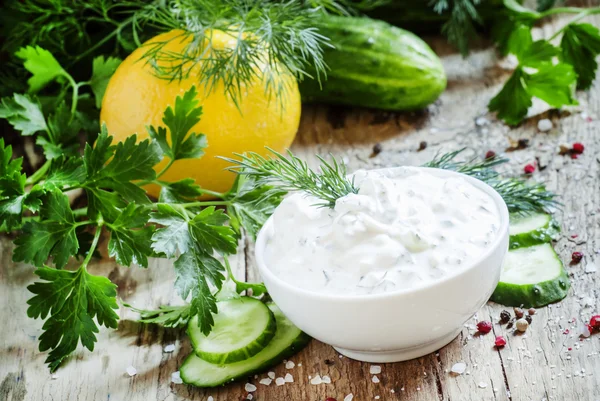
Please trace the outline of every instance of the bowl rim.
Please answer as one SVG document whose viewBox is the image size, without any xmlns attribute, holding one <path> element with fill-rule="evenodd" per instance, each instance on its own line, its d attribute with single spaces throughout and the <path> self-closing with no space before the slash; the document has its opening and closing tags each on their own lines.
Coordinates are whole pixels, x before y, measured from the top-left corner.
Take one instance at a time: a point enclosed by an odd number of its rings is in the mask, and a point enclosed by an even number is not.
<svg viewBox="0 0 600 401">
<path fill-rule="evenodd" d="M 267 234 L 271 229 L 273 218 L 271 214 L 257 235 L 255 245 L 255 258 L 261 277 L 268 276 L 270 282 L 274 282 L 289 291 L 315 298 L 337 301 L 359 301 L 374 300 L 411 294 L 440 286 L 449 281 L 457 279 L 477 266 L 496 252 L 499 246 L 506 242 L 506 252 L 508 251 L 509 223 L 509 216 L 508 207 L 498 192 L 488 184 L 476 178 L 455 171 L 429 167 L 409 166 L 399 166 L 386 168 L 368 169 L 368 171 L 385 171 L 403 169 L 407 167 L 426 170 L 435 175 L 445 177 L 461 177 L 490 196 L 494 201 L 498 209 L 500 217 L 500 229 L 491 246 L 477 258 L 461 268 L 440 278 L 419 286 L 374 294 L 343 294 L 318 292 L 294 286 L 279 277 L 267 267 L 264 256 Z"/>
</svg>

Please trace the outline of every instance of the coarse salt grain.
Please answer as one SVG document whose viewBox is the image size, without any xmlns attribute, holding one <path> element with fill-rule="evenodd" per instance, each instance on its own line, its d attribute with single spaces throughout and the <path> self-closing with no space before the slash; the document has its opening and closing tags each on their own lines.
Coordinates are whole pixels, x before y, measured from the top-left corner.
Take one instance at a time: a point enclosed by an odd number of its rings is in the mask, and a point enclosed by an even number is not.
<svg viewBox="0 0 600 401">
<path fill-rule="evenodd" d="M 52 374 L 51 377 L 52 380 L 54 380 L 58 379 L 59 376 L 56 374 Z"/>
<path fill-rule="evenodd" d="M 135 376 L 137 373 L 137 369 L 135 367 L 131 366 L 130 366 L 126 368 L 126 371 L 129 376 Z"/>
<path fill-rule="evenodd" d="M 322 377 L 322 383 L 329 384 L 331 383 L 331 378 L 329 376 L 325 375 L 323 376 Z"/>
<path fill-rule="evenodd" d="M 246 383 L 244 389 L 245 387 L 245 391 L 249 392 L 253 392 L 257 390 L 257 387 L 254 385 L 250 383 Z"/>
<path fill-rule="evenodd" d="M 376 375 L 374 374 L 380 374 L 382 370 L 380 365 L 373 365 L 371 366 L 370 367 L 370 374 Z"/>
<path fill-rule="evenodd" d="M 281 377 L 279 377 L 275 379 L 275 383 L 277 386 L 281 386 L 285 384 L 285 379 Z"/>
<path fill-rule="evenodd" d="M 343 401 L 352 401 L 354 396 L 353 395 L 351 392 L 350 394 L 346 395 Z"/>
<path fill-rule="evenodd" d="M 268 377 L 272 379 L 275 379 L 275 372 L 270 371 L 270 372 L 267 373 Z"/>
<path fill-rule="evenodd" d="M 374 375 L 372 378 L 372 382 L 375 383 L 379 383 L 380 381 L 378 377 Z"/>
<path fill-rule="evenodd" d="M 314 385 L 318 385 L 322 383 L 322 379 L 321 379 L 320 375 L 317 375 L 311 379 L 310 382 L 310 383 Z"/>
<path fill-rule="evenodd" d="M 170 344 L 166 346 L 165 346 L 163 350 L 166 353 L 170 353 L 174 352 L 175 348 L 175 346 L 174 344 Z"/>
<path fill-rule="evenodd" d="M 253 395 L 252 394 L 248 394 L 246 398 L 248 400 L 252 400 L 253 399 Z"/>
<path fill-rule="evenodd" d="M 264 378 L 260 380 L 259 383 L 264 385 L 268 386 L 272 383 L 272 379 L 268 378 Z"/>
<path fill-rule="evenodd" d="M 374 397 L 374 399 L 379 400 L 380 398 L 380 396 L 378 395 Z"/>
<path fill-rule="evenodd" d="M 285 368 L 288 369 L 293 369 L 295 367 L 295 363 L 292 361 L 287 361 L 285 365 Z"/>
<path fill-rule="evenodd" d="M 209 396 L 207 399 L 207 401 L 214 401 L 214 400 L 213 396 Z"/>
<path fill-rule="evenodd" d="M 182 384 L 183 382 L 180 376 L 180 372 L 178 371 L 171 373 L 171 382 L 175 384 Z"/>
<path fill-rule="evenodd" d="M 481 388 L 485 388 L 489 385 L 488 384 L 484 382 L 481 382 L 477 385 Z"/>
<path fill-rule="evenodd" d="M 457 362 L 459 363 L 455 363 L 451 368 L 451 372 L 456 374 L 460 375 L 464 373 L 466 369 L 466 364 L 463 362 Z"/>
<path fill-rule="evenodd" d="M 596 264 L 593 262 L 589 262 L 586 266 L 584 271 L 586 272 L 584 273 L 593 273 L 598 271 Z"/>
<path fill-rule="evenodd" d="M 552 121 L 548 119 L 542 119 L 538 121 L 538 125 L 537 126 L 539 131 L 546 132 L 552 129 L 553 127 Z"/>
<path fill-rule="evenodd" d="M 294 382 L 293 376 L 291 374 L 287 373 L 284 378 L 285 382 Z"/>
</svg>

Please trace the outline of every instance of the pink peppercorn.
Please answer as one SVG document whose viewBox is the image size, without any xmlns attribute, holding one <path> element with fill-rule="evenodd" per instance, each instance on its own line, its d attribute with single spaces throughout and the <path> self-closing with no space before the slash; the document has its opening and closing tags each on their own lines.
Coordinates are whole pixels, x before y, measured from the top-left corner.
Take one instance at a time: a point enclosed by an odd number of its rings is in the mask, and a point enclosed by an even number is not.
<svg viewBox="0 0 600 401">
<path fill-rule="evenodd" d="M 583 253 L 578 251 L 576 251 L 572 253 L 572 260 L 571 262 L 575 264 L 580 263 L 583 258 Z"/>
<path fill-rule="evenodd" d="M 485 155 L 485 159 L 491 159 L 495 157 L 496 157 L 496 153 L 494 151 L 490 150 L 488 150 Z"/>
<path fill-rule="evenodd" d="M 572 149 L 575 154 L 579 154 L 583 153 L 585 148 L 583 144 L 581 143 L 574 143 L 572 147 Z"/>
<path fill-rule="evenodd" d="M 527 164 L 524 168 L 524 173 L 527 174 L 532 174 L 536 169 L 536 167 L 532 164 Z"/>
<path fill-rule="evenodd" d="M 595 315 L 591 317 L 589 325 L 595 330 L 600 330 L 600 315 Z"/>
<path fill-rule="evenodd" d="M 477 328 L 480 333 L 485 334 L 489 333 L 492 329 L 492 325 L 491 322 L 486 321 L 482 321 L 477 323 Z"/>
<path fill-rule="evenodd" d="M 497 336 L 495 339 L 495 346 L 498 347 L 504 347 L 506 344 L 507 343 L 504 337 L 502 336 Z"/>
<path fill-rule="evenodd" d="M 325 401 L 338 401 L 334 398 L 330 397 L 328 399 L 327 397 Z"/>
</svg>

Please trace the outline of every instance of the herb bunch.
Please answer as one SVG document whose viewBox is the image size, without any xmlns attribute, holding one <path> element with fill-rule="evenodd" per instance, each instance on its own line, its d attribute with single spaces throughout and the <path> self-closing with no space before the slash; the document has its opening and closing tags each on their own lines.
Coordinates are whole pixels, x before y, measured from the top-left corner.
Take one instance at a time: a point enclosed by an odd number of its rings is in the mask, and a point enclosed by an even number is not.
<svg viewBox="0 0 600 401">
<path fill-rule="evenodd" d="M 502 177 L 494 168 L 499 165 L 507 163 L 508 159 L 495 156 L 481 160 L 475 158 L 463 161 L 455 160 L 465 149 L 458 150 L 437 156 L 423 166 L 455 171 L 474 177 L 488 184 L 498 192 L 507 205 L 509 212 L 524 215 L 534 213 L 547 213 L 559 205 L 555 194 L 547 190 L 542 183 L 529 183 L 522 179 L 512 177 L 508 178 Z"/>
<path fill-rule="evenodd" d="M 117 328 L 116 286 L 106 278 L 91 274 L 87 268 L 92 257 L 97 252 L 102 234 L 106 238 L 108 255 L 121 265 L 147 267 L 149 257 L 173 258 L 176 275 L 175 287 L 181 297 L 190 303 L 184 308 L 167 308 L 158 312 L 162 324 L 174 326 L 196 315 L 201 332 L 209 333 L 214 322 L 213 314 L 217 313 L 216 296 L 228 276 L 240 291 L 251 289 L 256 293 L 264 292 L 264 286 L 235 281 L 227 264 L 227 256 L 236 253 L 238 240 L 244 227 L 253 236 L 286 193 L 270 186 L 258 186 L 248 178 L 240 177 L 228 193 L 218 193 L 202 189 L 190 179 L 173 182 L 162 181 L 161 177 L 177 160 L 202 157 L 207 141 L 203 134 L 188 131 L 201 119 L 202 109 L 194 86 L 165 110 L 161 126 L 148 127 L 150 139 L 139 141 L 135 135 L 116 145 L 104 125 L 93 145 L 88 141 L 81 154 L 78 135 L 81 125 L 79 118 L 81 98 L 76 91 L 85 85 L 90 85 L 94 93 L 101 99 L 103 77 L 107 75 L 106 59 L 98 59 L 94 66 L 96 73 L 88 82 L 76 82 L 46 49 L 29 47 L 20 51 L 32 76 L 28 83 L 33 90 L 52 83 L 62 85 L 70 92 L 71 108 L 63 100 L 54 113 L 47 114 L 34 94 L 16 94 L 1 101 L 0 114 L 23 136 L 34 136 L 43 149 L 47 160 L 34 174 L 28 176 L 22 172 L 22 158 L 12 159 L 12 148 L 0 138 L 0 217 L 2 231 L 21 231 L 15 240 L 13 261 L 35 264 L 39 280 L 28 287 L 34 296 L 29 300 L 28 317 L 45 319 L 40 342 L 40 351 L 50 350 L 47 360 L 51 370 L 55 370 L 80 342 L 89 350 L 93 350 L 99 326 Z M 72 210 L 66 191 L 81 190 L 87 199 L 87 207 Z M 157 202 L 149 199 L 143 186 L 154 183 L 162 188 Z M 170 161 L 158 174 L 154 167 L 165 157 Z M 198 196 L 208 193 L 217 200 L 197 201 Z M 69 262 L 72 257 L 83 259 L 73 270 Z"/>
</svg>

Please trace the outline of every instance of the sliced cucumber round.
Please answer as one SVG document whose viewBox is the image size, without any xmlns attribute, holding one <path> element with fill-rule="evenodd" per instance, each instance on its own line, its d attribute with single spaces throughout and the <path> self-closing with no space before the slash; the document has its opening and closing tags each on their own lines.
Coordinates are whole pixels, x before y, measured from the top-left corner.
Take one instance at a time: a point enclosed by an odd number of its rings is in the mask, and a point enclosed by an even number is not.
<svg viewBox="0 0 600 401">
<path fill-rule="evenodd" d="M 567 294 L 570 284 L 562 262 L 550 244 L 542 244 L 529 247 L 515 249 L 508 252 L 504 262 L 499 284 L 492 295 L 491 300 L 504 305 L 511 306 L 540 307 L 563 299 Z"/>
<path fill-rule="evenodd" d="M 193 318 L 188 325 L 188 333 L 197 356 L 211 363 L 218 364 L 226 364 L 245 360 L 255 355 L 265 348 L 275 335 L 276 329 L 276 321 L 272 311 L 262 302 L 252 297 L 241 297 L 217 302 L 219 313 L 214 316 L 214 327 L 208 336 L 204 335 L 198 326 L 197 317 Z"/>
<path fill-rule="evenodd" d="M 275 304 L 268 304 L 275 317 L 277 324 L 276 334 L 269 344 L 261 351 L 252 357 L 245 360 L 224 365 L 218 365 L 212 364 L 192 353 L 186 359 L 180 369 L 181 378 L 185 383 L 201 387 L 214 387 L 238 379 L 242 378 L 267 369 L 298 352 L 309 342 L 310 338 L 287 319 Z"/>
<path fill-rule="evenodd" d="M 509 231 L 510 239 L 510 249 L 530 246 L 549 242 L 553 240 L 560 231 L 560 227 L 556 221 L 548 214 L 539 213 L 523 216 L 511 214 L 510 219 Z"/>
</svg>

